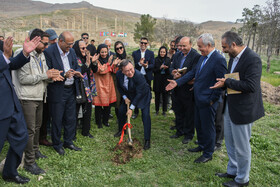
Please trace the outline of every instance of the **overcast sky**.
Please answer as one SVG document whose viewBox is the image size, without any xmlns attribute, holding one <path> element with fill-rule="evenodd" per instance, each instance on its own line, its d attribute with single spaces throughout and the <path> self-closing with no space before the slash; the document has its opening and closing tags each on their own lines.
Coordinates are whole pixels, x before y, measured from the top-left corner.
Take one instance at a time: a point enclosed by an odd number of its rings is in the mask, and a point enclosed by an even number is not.
<svg viewBox="0 0 280 187">
<path fill-rule="evenodd" d="M 106 8 L 119 10 L 137 13 L 142 14 L 149 14 L 155 17 L 166 17 L 172 19 L 186 20 L 194 22 L 199 23 L 211 20 L 216 21 L 230 21 L 235 22 L 237 19 L 242 17 L 242 11 L 244 7 L 252 9 L 254 5 L 259 4 L 257 5 L 265 6 L 267 0 L 206 0 L 84 0 L 96 6 Z M 49 3 L 62 3 L 81 2 L 81 0 L 40 0 Z"/>
</svg>

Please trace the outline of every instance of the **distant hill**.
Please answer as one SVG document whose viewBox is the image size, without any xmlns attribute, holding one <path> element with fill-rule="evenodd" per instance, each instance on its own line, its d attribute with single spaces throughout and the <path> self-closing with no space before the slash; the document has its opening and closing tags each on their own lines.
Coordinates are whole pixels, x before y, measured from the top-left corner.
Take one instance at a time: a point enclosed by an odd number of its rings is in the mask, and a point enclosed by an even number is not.
<svg viewBox="0 0 280 187">
<path fill-rule="evenodd" d="M 75 39 L 79 39 L 81 32 L 88 32 L 90 35 L 90 39 L 94 38 L 99 43 L 103 41 L 106 37 L 110 37 L 115 41 L 120 40 L 125 42 L 132 46 L 136 45 L 133 40 L 134 26 L 136 22 L 138 22 L 141 15 L 139 14 L 97 7 L 87 2 L 83 1 L 78 3 L 52 4 L 38 1 L 24 0 L 0 0 L 1 11 L 0 14 L 0 34 L 9 35 L 13 35 L 16 41 L 20 42 L 23 41 L 26 36 L 28 31 L 36 27 L 44 29 L 51 28 L 55 29 L 58 34 L 64 30 L 70 30 L 74 33 Z M 215 38 L 220 38 L 221 34 L 226 31 L 231 29 L 233 27 L 239 27 L 237 24 L 226 22 L 208 21 L 200 24 L 202 32 L 209 32 L 213 34 Z M 122 37 L 126 34 L 127 32 L 127 37 Z M 107 36 L 101 36 L 101 34 L 105 35 Z M 120 37 L 117 36 L 121 33 Z"/>
</svg>

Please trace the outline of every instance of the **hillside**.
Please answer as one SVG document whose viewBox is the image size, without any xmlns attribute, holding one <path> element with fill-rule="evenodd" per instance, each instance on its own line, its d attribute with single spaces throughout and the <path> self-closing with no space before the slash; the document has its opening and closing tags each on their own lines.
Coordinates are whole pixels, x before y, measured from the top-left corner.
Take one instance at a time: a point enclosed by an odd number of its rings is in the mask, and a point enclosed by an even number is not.
<svg viewBox="0 0 280 187">
<path fill-rule="evenodd" d="M 0 34 L 4 34 L 6 36 L 12 35 L 18 43 L 22 42 L 27 35 L 28 31 L 34 28 L 41 28 L 44 30 L 50 28 L 55 29 L 58 34 L 65 30 L 71 30 L 77 40 L 82 32 L 88 32 L 90 35 L 90 39 L 95 39 L 99 43 L 103 41 L 106 37 L 110 37 L 114 41 L 120 40 L 125 42 L 132 47 L 137 45 L 133 40 L 134 26 L 136 22 L 138 22 L 141 15 L 139 14 L 97 7 L 87 2 L 83 1 L 79 3 L 53 4 L 38 1 L 24 0 L 0 0 L 1 7 L 0 20 Z M 233 26 L 236 27 L 234 23 L 209 21 L 199 24 L 204 32 L 211 32 L 217 40 L 218 44 L 221 35 L 226 31 L 232 28 Z"/>
</svg>

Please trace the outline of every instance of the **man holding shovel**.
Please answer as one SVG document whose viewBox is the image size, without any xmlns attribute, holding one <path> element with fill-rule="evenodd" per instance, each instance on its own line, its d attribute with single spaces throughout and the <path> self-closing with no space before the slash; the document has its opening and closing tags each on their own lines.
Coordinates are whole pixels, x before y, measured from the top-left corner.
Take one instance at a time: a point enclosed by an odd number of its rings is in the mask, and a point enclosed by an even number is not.
<svg viewBox="0 0 280 187">
<path fill-rule="evenodd" d="M 128 60 L 124 59 L 120 64 L 120 71 L 118 71 L 116 75 L 117 81 L 117 86 L 120 93 L 123 99 L 120 106 L 119 111 L 119 131 L 115 134 L 115 138 L 121 136 L 121 132 L 124 125 L 127 117 L 130 118 L 133 112 L 136 106 L 142 110 L 142 119 L 144 127 L 144 140 L 145 138 L 144 147 L 144 151 L 150 148 L 151 123 L 150 112 L 150 108 L 151 94 L 150 87 L 147 83 L 143 75 L 137 70 L 133 67 L 132 63 Z M 127 110 L 127 104 L 130 104 L 129 108 Z"/>
</svg>

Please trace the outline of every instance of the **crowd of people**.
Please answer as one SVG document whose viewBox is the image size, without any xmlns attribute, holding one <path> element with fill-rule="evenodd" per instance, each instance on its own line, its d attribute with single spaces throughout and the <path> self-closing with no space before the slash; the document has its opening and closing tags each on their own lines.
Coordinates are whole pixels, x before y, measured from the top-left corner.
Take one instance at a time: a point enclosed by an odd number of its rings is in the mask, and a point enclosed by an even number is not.
<svg viewBox="0 0 280 187">
<path fill-rule="evenodd" d="M 1 90 L 0 121 L 1 126 L 0 139 L 1 151 L 5 141 L 9 142 L 10 146 L 2 175 L 4 180 L 19 183 L 27 183 L 29 179 L 18 174 L 17 168 L 21 161 L 24 151 L 24 169 L 32 174 L 38 175 L 46 172 L 36 164 L 36 159 L 48 157 L 40 152 L 39 145 L 52 146 L 59 155 L 64 155 L 65 149 L 83 151 L 72 142 L 76 139 L 77 127 L 81 125 L 83 137 L 95 138 L 90 132 L 93 106 L 95 113 L 94 119 L 98 128 L 109 127 L 109 119 L 111 115 L 111 107 L 115 107 L 115 112 L 118 123 L 118 129 L 114 137 L 121 136 L 127 117 L 134 119 L 138 117 L 140 108 L 144 130 L 144 150 L 151 149 L 151 114 L 150 107 L 153 90 L 155 97 L 155 116 L 160 115 L 160 105 L 162 109 L 162 115 L 166 116 L 170 101 L 175 115 L 175 126 L 169 127 L 177 132 L 169 138 L 177 138 L 184 136 L 182 143 L 187 144 L 194 139 L 195 131 L 197 136 L 196 147 L 188 149 L 189 152 L 202 152 L 201 156 L 196 159 L 194 163 L 204 163 L 210 161 L 214 152 L 220 149 L 224 136 L 229 159 L 226 173 L 215 173 L 219 177 L 233 178 L 233 180 L 223 183 L 224 186 L 247 186 L 249 182 L 249 176 L 251 156 L 250 141 L 251 130 L 253 122 L 264 115 L 260 85 L 261 70 L 262 66 L 259 56 L 243 44 L 242 39 L 236 33 L 229 31 L 222 36 L 222 44 L 223 52 L 229 54 L 230 58 L 228 66 L 223 53 L 215 48 L 215 43 L 211 34 L 207 33 L 200 35 L 197 40 L 198 51 L 193 48 L 192 37 L 178 36 L 171 42 L 169 50 L 166 46 L 160 46 L 156 59 L 153 51 L 148 49 L 149 41 L 147 37 L 142 37 L 139 42 L 140 48 L 131 54 L 132 58 L 126 53 L 125 46 L 120 40 L 114 43 L 114 52 L 110 51 L 113 40 L 108 38 L 96 48 L 93 39 L 89 44 L 89 33 L 82 33 L 81 38 L 75 41 L 73 34 L 66 30 L 58 36 L 52 28 L 45 31 L 39 29 L 33 29 L 29 34 L 29 38 L 24 42 L 23 47 L 13 53 L 12 49 L 13 43 L 12 37 L 8 37 L 4 42 L 3 48 L 0 52 L 0 86 Z M 49 130 L 51 134 L 51 143 L 46 139 Z"/>
</svg>

